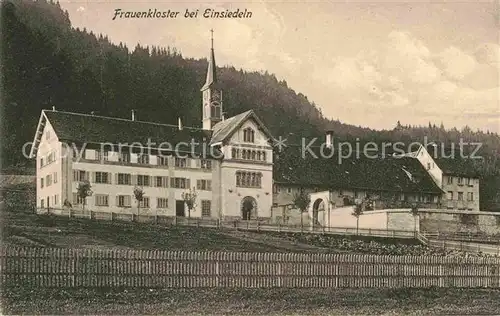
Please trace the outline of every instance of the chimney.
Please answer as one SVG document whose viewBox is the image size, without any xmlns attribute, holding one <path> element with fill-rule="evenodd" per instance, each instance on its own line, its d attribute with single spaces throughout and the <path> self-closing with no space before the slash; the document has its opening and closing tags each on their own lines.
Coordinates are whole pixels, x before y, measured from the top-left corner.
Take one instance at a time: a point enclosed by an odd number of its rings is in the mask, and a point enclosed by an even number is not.
<svg viewBox="0 0 500 316">
<path fill-rule="evenodd" d="M 52 106 L 52 111 L 56 111 L 56 110 L 55 106 Z"/>
<path fill-rule="evenodd" d="M 131 120 L 134 121 L 135 121 L 135 110 L 131 110 Z"/>
<path fill-rule="evenodd" d="M 332 148 L 333 146 L 333 130 L 332 132 L 331 130 L 326 132 L 326 147 L 328 148 Z"/>
<path fill-rule="evenodd" d="M 183 129 L 181 118 L 179 116 L 178 121 L 178 129 L 181 130 Z"/>
</svg>

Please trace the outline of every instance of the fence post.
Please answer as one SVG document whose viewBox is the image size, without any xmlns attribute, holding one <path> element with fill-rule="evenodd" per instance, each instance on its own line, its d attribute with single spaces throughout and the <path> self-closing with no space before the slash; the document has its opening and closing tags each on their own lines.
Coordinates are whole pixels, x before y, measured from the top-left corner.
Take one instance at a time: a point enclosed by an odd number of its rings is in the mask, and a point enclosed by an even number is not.
<svg viewBox="0 0 500 316">
<path fill-rule="evenodd" d="M 281 232 L 281 224 L 282 223 L 278 222 L 278 232 Z"/>
<path fill-rule="evenodd" d="M 91 220 L 95 218 L 94 213 L 91 209 L 90 211 L 90 218 Z"/>
<path fill-rule="evenodd" d="M 257 231 L 260 231 L 260 221 L 257 221 Z"/>
<path fill-rule="evenodd" d="M 73 209 L 69 208 L 69 218 L 73 217 L 72 216 L 72 210 Z"/>
</svg>

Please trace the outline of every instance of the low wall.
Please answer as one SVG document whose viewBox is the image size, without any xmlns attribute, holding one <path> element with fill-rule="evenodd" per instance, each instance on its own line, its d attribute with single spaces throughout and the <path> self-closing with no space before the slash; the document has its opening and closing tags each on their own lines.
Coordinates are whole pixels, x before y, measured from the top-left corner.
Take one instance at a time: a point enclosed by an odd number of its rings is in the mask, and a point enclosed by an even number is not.
<svg viewBox="0 0 500 316">
<path fill-rule="evenodd" d="M 431 232 L 456 233 L 482 234 L 491 235 L 500 234 L 500 213 L 484 212 L 458 211 L 444 210 L 422 210 L 420 214 L 421 228 L 422 231 Z"/>
</svg>

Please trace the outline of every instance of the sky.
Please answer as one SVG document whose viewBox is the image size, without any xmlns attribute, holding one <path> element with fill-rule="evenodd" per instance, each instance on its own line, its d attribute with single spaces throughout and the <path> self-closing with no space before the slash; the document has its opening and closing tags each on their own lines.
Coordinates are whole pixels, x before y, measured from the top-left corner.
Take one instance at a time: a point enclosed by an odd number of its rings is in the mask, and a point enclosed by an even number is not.
<svg viewBox="0 0 500 316">
<path fill-rule="evenodd" d="M 488 130 L 500 133 L 500 2 L 496 1 L 343 1 L 157 1 L 145 0 L 123 1 L 77 1 L 65 0 L 60 2 L 63 9 L 68 10 L 73 26 L 106 34 L 113 43 L 123 42 L 131 49 L 137 44 L 175 47 L 184 57 L 207 58 L 210 47 L 210 28 L 214 29 L 214 45 L 218 66 L 229 65 L 249 71 L 267 71 L 286 81 L 289 87 L 304 94 L 320 108 L 325 116 L 347 123 L 378 129 L 392 129 L 398 120 L 404 125 L 427 125 L 429 121 L 438 125 L 442 122 L 446 128 L 468 126 L 474 129 Z M 113 18 L 115 9 L 126 11 L 170 10 L 180 12 L 177 18 L 158 19 L 152 18 Z M 202 18 L 201 14 L 205 9 L 222 10 L 250 10 L 253 16 L 245 19 Z M 200 10 L 197 18 L 184 18 L 184 12 Z"/>
</svg>

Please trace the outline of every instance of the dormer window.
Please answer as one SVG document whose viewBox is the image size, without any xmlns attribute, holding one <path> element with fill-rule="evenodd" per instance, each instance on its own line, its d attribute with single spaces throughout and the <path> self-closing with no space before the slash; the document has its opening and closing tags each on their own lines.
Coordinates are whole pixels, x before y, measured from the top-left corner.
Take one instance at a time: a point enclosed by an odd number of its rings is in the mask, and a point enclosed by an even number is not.
<svg viewBox="0 0 500 316">
<path fill-rule="evenodd" d="M 255 134 L 254 132 L 251 128 L 247 128 L 242 132 L 244 133 L 244 137 L 243 138 L 244 142 L 253 143 L 254 143 L 255 138 Z"/>
</svg>

